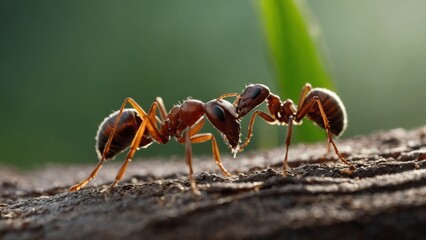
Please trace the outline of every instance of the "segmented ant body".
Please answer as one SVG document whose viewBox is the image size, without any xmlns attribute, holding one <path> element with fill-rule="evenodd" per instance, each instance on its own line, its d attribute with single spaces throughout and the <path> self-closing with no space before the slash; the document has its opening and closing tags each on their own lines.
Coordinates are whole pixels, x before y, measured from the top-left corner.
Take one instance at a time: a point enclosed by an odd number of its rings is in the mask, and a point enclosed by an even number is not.
<svg viewBox="0 0 426 240">
<path fill-rule="evenodd" d="M 302 90 L 297 107 L 290 98 L 282 102 L 279 97 L 271 93 L 268 87 L 262 84 L 254 84 L 248 85 L 241 95 L 234 93 L 222 95 L 219 99 L 227 97 L 236 96 L 237 98 L 234 103 L 239 119 L 252 111 L 257 106 L 266 101 L 269 113 L 257 110 L 251 116 L 248 129 L 247 137 L 243 144 L 239 146 L 240 152 L 248 145 L 252 136 L 253 126 L 256 116 L 260 117 L 268 123 L 271 124 L 288 125 L 286 140 L 286 145 L 285 154 L 283 162 L 282 174 L 286 176 L 286 170 L 288 167 L 288 151 L 291 139 L 293 125 L 297 125 L 302 123 L 302 119 L 306 117 L 322 128 L 326 130 L 328 139 L 327 154 L 330 150 L 330 144 L 332 145 L 336 154 L 340 160 L 351 167 L 352 170 L 356 168 L 344 159 L 338 150 L 333 140 L 332 135 L 339 136 L 345 131 L 347 124 L 347 116 L 345 108 L 339 97 L 333 92 L 327 89 L 321 88 L 313 88 L 308 82 Z"/>
<path fill-rule="evenodd" d="M 218 146 L 214 136 L 210 133 L 199 133 L 205 122 L 205 116 L 209 121 L 222 135 L 224 140 L 234 153 L 238 152 L 238 146 L 240 139 L 240 120 L 234 106 L 227 101 L 214 99 L 206 103 L 193 99 L 185 100 L 181 105 L 176 105 L 167 113 L 162 100 L 159 96 L 152 105 L 147 113 L 131 98 L 126 99 L 119 110 L 108 116 L 100 125 L 97 134 L 96 141 L 96 149 L 100 160 L 98 164 L 88 177 L 80 183 L 71 187 L 69 191 L 75 191 L 85 186 L 90 180 L 94 178 L 104 162 L 112 158 L 121 152 L 129 148 L 129 151 L 111 186 L 112 189 L 123 176 L 125 171 L 135 152 L 142 147 L 148 147 L 151 143 L 156 142 L 160 144 L 165 144 L 173 137 L 180 143 L 185 144 L 186 162 L 189 168 L 189 176 L 191 187 L 194 193 L 200 193 L 197 189 L 193 175 L 192 162 L 192 143 L 199 143 L 208 141 L 212 141 L 212 150 L 217 165 L 225 176 L 230 176 L 230 174 L 223 166 L 221 162 Z M 131 104 L 132 108 L 125 108 L 127 104 Z M 158 108 L 160 115 L 156 116 Z"/>
</svg>

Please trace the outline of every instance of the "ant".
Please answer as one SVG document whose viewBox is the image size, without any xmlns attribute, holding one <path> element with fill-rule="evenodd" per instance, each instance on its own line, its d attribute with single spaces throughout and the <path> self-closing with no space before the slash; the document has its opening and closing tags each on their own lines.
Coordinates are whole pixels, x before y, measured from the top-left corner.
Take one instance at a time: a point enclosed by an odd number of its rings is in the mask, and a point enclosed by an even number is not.
<svg viewBox="0 0 426 240">
<path fill-rule="evenodd" d="M 229 101 L 214 99 L 206 103 L 195 99 L 188 99 L 178 105 L 174 105 L 167 114 L 162 98 L 157 97 L 149 109 L 148 113 L 143 110 L 136 101 L 131 98 L 126 98 L 123 103 L 120 109 L 106 117 L 100 125 L 97 132 L 96 143 L 96 151 L 100 160 L 98 164 L 88 177 L 78 184 L 71 187 L 68 191 L 77 191 L 83 187 L 96 176 L 103 163 L 107 160 L 111 159 L 121 152 L 129 148 L 128 153 L 111 186 L 111 189 L 115 187 L 118 182 L 123 176 L 126 169 L 133 156 L 138 149 L 148 147 L 151 143 L 156 142 L 160 144 L 166 144 L 172 136 L 180 143 L 185 144 L 186 162 L 189 168 L 189 178 L 191 187 L 193 192 L 198 195 L 200 193 L 196 186 L 192 166 L 192 143 L 200 143 L 208 141 L 212 141 L 212 152 L 217 165 L 221 171 L 226 176 L 232 176 L 221 163 L 218 146 L 215 137 L 210 133 L 199 133 L 205 122 L 205 115 L 209 121 L 221 134 L 225 142 L 235 155 L 238 151 L 238 145 L 240 141 L 240 120 L 234 106 Z M 125 108 L 128 103 L 133 108 Z M 157 117 L 157 109 L 160 113 Z"/>
<path fill-rule="evenodd" d="M 341 161 L 348 165 L 353 171 L 355 168 L 352 164 L 345 160 L 338 150 L 336 145 L 333 140 L 332 135 L 339 136 L 345 131 L 347 124 L 347 116 L 345 108 L 339 97 L 333 92 L 324 88 L 314 88 L 307 82 L 302 90 L 297 107 L 290 98 L 285 101 L 281 101 L 279 96 L 272 94 L 267 86 L 260 84 L 251 84 L 247 86 L 241 95 L 234 93 L 225 94 L 219 97 L 218 100 L 229 97 L 237 97 L 234 103 L 239 118 L 240 119 L 266 100 L 269 114 L 258 110 L 253 113 L 249 122 L 247 137 L 243 144 L 238 147 L 241 152 L 249 143 L 252 136 L 253 125 L 257 115 L 268 123 L 272 125 L 274 124 L 288 126 L 286 141 L 286 145 L 285 154 L 283 162 L 282 173 L 285 177 L 288 166 L 288 151 L 292 133 L 293 125 L 300 125 L 305 117 L 306 117 L 322 128 L 326 130 L 328 139 L 327 154 L 330 152 L 330 144 L 332 145 L 336 154 Z"/>
</svg>

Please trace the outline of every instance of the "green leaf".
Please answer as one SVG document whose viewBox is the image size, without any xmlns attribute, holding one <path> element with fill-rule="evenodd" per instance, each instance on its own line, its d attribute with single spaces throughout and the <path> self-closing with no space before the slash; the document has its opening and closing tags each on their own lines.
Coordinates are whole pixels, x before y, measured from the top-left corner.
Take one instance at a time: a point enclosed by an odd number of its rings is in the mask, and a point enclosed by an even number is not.
<svg viewBox="0 0 426 240">
<path fill-rule="evenodd" d="M 296 0 L 261 0 L 259 5 L 266 35 L 276 74 L 276 82 L 278 93 L 282 100 L 289 98 L 297 104 L 302 88 L 306 82 L 311 83 L 313 87 L 323 87 L 334 90 L 334 86 L 324 66 L 322 57 L 319 53 L 315 39 L 312 35 L 320 33 L 319 27 L 309 18 L 307 6 L 304 1 Z M 313 141 L 324 139 L 325 135 L 325 131 L 317 127 L 305 120 L 303 125 L 294 129 L 292 140 Z"/>
</svg>

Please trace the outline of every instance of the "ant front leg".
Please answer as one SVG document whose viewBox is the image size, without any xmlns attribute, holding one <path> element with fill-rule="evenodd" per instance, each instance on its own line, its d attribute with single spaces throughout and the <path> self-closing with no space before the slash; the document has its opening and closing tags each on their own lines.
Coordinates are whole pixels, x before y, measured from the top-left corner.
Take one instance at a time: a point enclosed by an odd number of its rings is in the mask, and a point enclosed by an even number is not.
<svg viewBox="0 0 426 240">
<path fill-rule="evenodd" d="M 297 122 L 304 118 L 309 112 L 314 105 L 315 104 L 317 104 L 318 108 L 319 108 L 322 119 L 323 119 L 324 127 L 326 129 L 328 140 L 328 144 L 327 151 L 329 151 L 330 145 L 330 144 L 333 146 L 335 153 L 341 161 L 350 166 L 350 169 L 355 170 L 355 166 L 348 162 L 340 153 L 332 137 L 332 134 L 330 129 L 330 125 L 320 100 L 319 100 L 318 96 L 313 96 L 307 103 L 300 107 L 298 112 L 297 113 L 296 120 Z"/>
<path fill-rule="evenodd" d="M 220 158 L 220 154 L 219 150 L 215 137 L 210 133 L 204 133 L 202 134 L 197 134 L 193 136 L 191 136 L 191 140 L 190 138 L 191 143 L 200 143 L 205 142 L 211 140 L 212 142 L 212 150 L 215 161 L 217 165 L 221 171 L 224 176 L 228 177 L 232 176 L 225 168 L 222 163 Z"/>
<path fill-rule="evenodd" d="M 190 130 L 187 130 L 184 135 L 185 143 L 186 162 L 189 168 L 189 177 L 191 188 L 194 194 L 199 195 L 201 194 L 196 185 L 196 184 L 193 172 L 192 161 L 192 143 L 200 143 L 205 142 L 211 140 L 212 142 L 212 149 L 215 160 L 217 165 L 222 172 L 226 177 L 230 177 L 231 175 L 224 167 L 220 159 L 220 155 L 216 140 L 212 134 L 208 133 L 191 135 Z"/>
<path fill-rule="evenodd" d="M 189 129 L 190 143 L 200 143 L 205 142 L 211 140 L 212 142 L 212 150 L 215 161 L 217 165 L 221 171 L 224 176 L 230 177 L 231 175 L 226 169 L 223 165 L 220 158 L 220 154 L 216 139 L 214 137 L 212 134 L 208 133 L 197 134 L 202 128 L 204 124 L 205 120 L 205 118 L 203 117 L 198 121 Z M 186 139 L 181 138 L 177 140 L 179 141 L 177 142 L 184 143 L 184 139 L 186 145 Z"/>
<path fill-rule="evenodd" d="M 245 147 L 249 144 L 251 139 L 253 135 L 253 127 L 256 115 L 257 116 L 259 116 L 267 122 L 271 124 L 273 124 L 276 120 L 276 119 L 266 113 L 259 110 L 256 110 L 251 117 L 249 123 L 247 136 L 245 140 L 242 145 L 239 146 L 239 152 L 243 151 Z"/>
</svg>

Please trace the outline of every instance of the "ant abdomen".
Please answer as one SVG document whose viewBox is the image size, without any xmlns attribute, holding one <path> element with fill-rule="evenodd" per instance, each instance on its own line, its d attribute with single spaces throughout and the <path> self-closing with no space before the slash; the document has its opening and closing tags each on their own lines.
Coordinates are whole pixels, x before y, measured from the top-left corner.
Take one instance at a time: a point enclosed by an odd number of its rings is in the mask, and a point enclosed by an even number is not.
<svg viewBox="0 0 426 240">
<path fill-rule="evenodd" d="M 136 110 L 132 109 L 124 109 L 117 125 L 117 127 L 111 143 L 109 151 L 104 155 L 105 159 L 110 159 L 128 148 L 131 144 L 134 137 L 142 122 L 142 120 L 137 114 Z M 103 120 L 98 129 L 96 137 L 96 151 L 100 160 L 102 155 L 102 154 L 113 129 L 119 110 L 111 114 Z M 141 141 L 140 148 L 148 145 L 153 141 L 144 136 Z"/>
<path fill-rule="evenodd" d="M 339 136 L 345 131 L 347 124 L 347 116 L 345 108 L 342 102 L 338 96 L 333 92 L 327 89 L 321 88 L 315 88 L 309 92 L 304 101 L 302 105 L 307 103 L 311 99 L 315 96 L 318 97 L 324 110 L 325 114 L 330 125 L 330 130 L 334 135 Z M 311 120 L 321 127 L 325 128 L 323 119 L 320 111 L 318 105 L 314 104 L 307 116 Z"/>
</svg>

